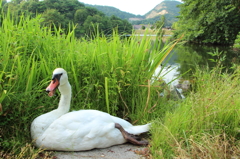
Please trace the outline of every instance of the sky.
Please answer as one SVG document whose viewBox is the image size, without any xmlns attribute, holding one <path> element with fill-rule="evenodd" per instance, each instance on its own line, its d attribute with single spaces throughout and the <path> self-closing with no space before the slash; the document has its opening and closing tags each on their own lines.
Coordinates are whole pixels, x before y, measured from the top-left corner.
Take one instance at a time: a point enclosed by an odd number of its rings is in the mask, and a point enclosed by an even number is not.
<svg viewBox="0 0 240 159">
<path fill-rule="evenodd" d="M 137 15 L 143 15 L 150 11 L 151 10 L 157 5 L 163 1 L 164 0 L 78 0 L 81 2 L 88 4 L 96 5 L 100 5 L 111 6 L 119 9 L 122 11 L 128 12 Z M 181 0 L 177 0 L 175 1 L 179 1 Z"/>
</svg>

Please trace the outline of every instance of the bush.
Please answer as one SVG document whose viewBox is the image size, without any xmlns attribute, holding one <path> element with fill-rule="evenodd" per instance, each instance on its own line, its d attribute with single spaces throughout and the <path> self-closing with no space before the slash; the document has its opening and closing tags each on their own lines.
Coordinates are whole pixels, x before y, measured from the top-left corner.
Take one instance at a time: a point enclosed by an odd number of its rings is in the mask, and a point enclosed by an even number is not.
<svg viewBox="0 0 240 159">
<path fill-rule="evenodd" d="M 238 33 L 237 38 L 235 40 L 233 47 L 239 49 L 240 49 L 240 33 Z"/>
</svg>

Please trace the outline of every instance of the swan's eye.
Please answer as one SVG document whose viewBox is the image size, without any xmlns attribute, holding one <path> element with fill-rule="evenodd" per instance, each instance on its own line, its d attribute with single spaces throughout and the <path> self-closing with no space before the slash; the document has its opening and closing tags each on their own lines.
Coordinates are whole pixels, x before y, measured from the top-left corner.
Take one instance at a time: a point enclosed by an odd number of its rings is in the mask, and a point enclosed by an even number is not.
<svg viewBox="0 0 240 159">
<path fill-rule="evenodd" d="M 52 81 L 53 79 L 55 83 L 55 79 L 56 80 L 60 81 L 60 79 L 63 73 L 59 73 L 61 74 L 54 74 L 52 78 Z"/>
</svg>

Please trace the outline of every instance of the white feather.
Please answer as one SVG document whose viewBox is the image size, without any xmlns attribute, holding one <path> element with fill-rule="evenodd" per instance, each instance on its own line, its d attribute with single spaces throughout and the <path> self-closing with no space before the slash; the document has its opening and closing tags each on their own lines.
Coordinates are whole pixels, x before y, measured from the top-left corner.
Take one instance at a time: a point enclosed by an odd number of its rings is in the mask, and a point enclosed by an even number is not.
<svg viewBox="0 0 240 159">
<path fill-rule="evenodd" d="M 54 70 L 53 74 L 62 74 L 60 80 L 59 91 L 60 89 L 61 96 L 58 108 L 52 111 L 42 115 L 38 117 L 32 122 L 31 127 L 31 134 L 36 146 L 49 150 L 74 151 L 78 151 L 89 150 L 95 148 L 103 148 L 108 147 L 113 145 L 122 144 L 126 142 L 121 133 L 116 127 L 115 129 L 115 123 L 119 124 L 128 132 L 132 134 L 138 134 L 149 131 L 149 124 L 137 126 L 134 126 L 128 122 L 120 118 L 112 116 L 107 113 L 95 110 L 81 110 L 77 111 L 69 112 L 71 97 L 71 87 L 69 83 L 66 71 L 60 68 Z"/>
</svg>

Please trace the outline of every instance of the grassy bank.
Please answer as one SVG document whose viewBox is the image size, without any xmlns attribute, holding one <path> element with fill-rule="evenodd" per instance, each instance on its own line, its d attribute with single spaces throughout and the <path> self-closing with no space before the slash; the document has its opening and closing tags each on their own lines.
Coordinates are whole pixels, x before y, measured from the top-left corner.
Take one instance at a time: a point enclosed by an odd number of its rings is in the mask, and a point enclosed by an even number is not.
<svg viewBox="0 0 240 159">
<path fill-rule="evenodd" d="M 75 39 L 74 34 L 74 30 L 70 30 L 66 36 L 59 28 L 42 28 L 40 25 L 41 17 L 39 16 L 34 19 L 26 18 L 22 17 L 17 24 L 12 18 L 8 15 L 1 20 L 0 37 L 0 78 L 1 82 L 0 89 L 0 101 L 1 105 L 0 114 L 0 144 L 1 154 L 12 154 L 19 155 L 24 151 L 30 155 L 30 151 L 35 152 L 31 145 L 30 130 L 30 125 L 34 118 L 40 115 L 56 108 L 59 100 L 59 93 L 54 99 L 47 96 L 45 89 L 49 83 L 53 70 L 58 67 L 62 67 L 68 71 L 69 79 L 73 89 L 72 110 L 87 109 L 94 109 L 101 110 L 120 117 L 130 119 L 133 123 L 140 124 L 150 122 L 154 116 L 151 114 L 158 114 L 158 112 L 150 113 L 147 111 L 160 104 L 159 92 L 164 88 L 158 87 L 154 87 L 159 85 L 158 80 L 150 85 L 150 80 L 156 69 L 171 50 L 175 44 L 166 44 L 160 48 L 160 44 L 153 45 L 151 39 L 146 36 L 141 39 L 136 39 L 134 36 L 129 38 L 123 38 L 114 33 L 112 37 L 106 37 L 96 34 L 94 39 Z"/>
<path fill-rule="evenodd" d="M 240 130 L 240 100 L 239 95 L 240 91 L 240 87 L 239 83 L 240 79 L 240 67 L 233 74 L 221 73 L 218 69 L 210 70 L 201 68 L 198 68 L 195 77 L 195 81 L 192 92 L 183 102 L 179 102 L 174 110 L 167 112 L 165 117 L 157 119 L 156 120 L 151 132 L 152 136 L 152 147 L 151 147 L 153 158 L 217 158 L 221 159 L 234 158 L 240 158 L 240 144 L 239 140 Z"/>
</svg>

